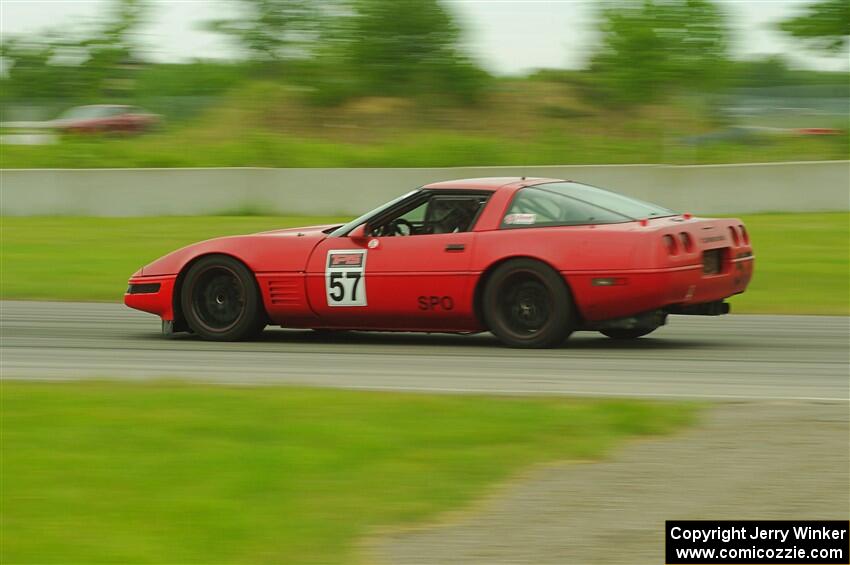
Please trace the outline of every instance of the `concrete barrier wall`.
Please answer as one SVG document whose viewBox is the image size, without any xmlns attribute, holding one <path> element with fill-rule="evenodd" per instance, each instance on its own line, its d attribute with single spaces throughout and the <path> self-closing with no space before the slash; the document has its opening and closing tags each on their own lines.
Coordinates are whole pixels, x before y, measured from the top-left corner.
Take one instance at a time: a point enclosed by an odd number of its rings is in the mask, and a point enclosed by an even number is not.
<svg viewBox="0 0 850 565">
<path fill-rule="evenodd" d="M 432 168 L 410 169 L 276 169 L 252 168 L 192 169 L 136 169 L 0 170 L 0 215 L 37 215 L 138 216 L 161 215 L 197 215 L 229 213 L 249 209 L 271 214 L 355 215 L 428 182 L 471 177 L 500 176 L 547 177 L 569 179 L 600 186 L 683 211 L 701 214 L 747 213 L 770 211 L 850 211 L 850 161 L 779 163 L 696 166 L 634 165 Z"/>
</svg>

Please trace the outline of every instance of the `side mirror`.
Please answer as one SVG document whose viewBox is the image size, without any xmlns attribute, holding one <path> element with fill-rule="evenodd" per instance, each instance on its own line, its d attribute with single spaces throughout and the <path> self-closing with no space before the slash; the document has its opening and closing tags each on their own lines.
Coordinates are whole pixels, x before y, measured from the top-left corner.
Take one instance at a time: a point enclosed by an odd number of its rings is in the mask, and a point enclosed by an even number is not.
<svg viewBox="0 0 850 565">
<path fill-rule="evenodd" d="M 365 222 L 355 228 L 349 233 L 349 237 L 354 240 L 364 240 L 368 238 L 369 227 Z"/>
</svg>

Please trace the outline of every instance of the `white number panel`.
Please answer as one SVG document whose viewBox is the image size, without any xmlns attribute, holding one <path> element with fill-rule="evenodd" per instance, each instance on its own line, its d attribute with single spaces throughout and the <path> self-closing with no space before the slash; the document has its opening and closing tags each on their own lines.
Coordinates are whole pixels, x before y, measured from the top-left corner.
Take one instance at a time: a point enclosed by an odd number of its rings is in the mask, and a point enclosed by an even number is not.
<svg viewBox="0 0 850 565">
<path fill-rule="evenodd" d="M 327 304 L 331 307 L 367 306 L 366 283 L 366 266 L 367 250 L 328 250 L 325 274 Z"/>
</svg>

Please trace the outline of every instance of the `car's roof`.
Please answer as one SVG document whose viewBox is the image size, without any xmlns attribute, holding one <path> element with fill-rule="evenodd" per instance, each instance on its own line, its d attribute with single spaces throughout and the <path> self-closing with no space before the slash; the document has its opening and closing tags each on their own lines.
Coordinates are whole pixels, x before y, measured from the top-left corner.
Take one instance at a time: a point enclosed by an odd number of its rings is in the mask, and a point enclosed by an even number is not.
<svg viewBox="0 0 850 565">
<path fill-rule="evenodd" d="M 527 186 L 549 182 L 564 182 L 559 179 L 517 177 L 486 177 L 484 178 L 478 178 L 462 179 L 438 182 L 425 185 L 421 188 L 428 189 L 438 189 L 483 190 L 494 191 L 503 187 L 514 187 Z"/>
</svg>

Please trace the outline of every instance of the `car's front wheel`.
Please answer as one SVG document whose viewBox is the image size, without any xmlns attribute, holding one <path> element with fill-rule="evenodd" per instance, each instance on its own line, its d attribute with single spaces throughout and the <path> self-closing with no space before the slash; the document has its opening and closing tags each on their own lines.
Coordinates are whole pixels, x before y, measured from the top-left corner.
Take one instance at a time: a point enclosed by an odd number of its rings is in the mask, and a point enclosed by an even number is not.
<svg viewBox="0 0 850 565">
<path fill-rule="evenodd" d="M 545 348 L 561 345 L 572 332 L 575 326 L 575 311 L 569 290 L 561 276 L 547 265 L 531 259 L 515 259 L 498 266 L 488 279 L 483 294 L 482 305 L 485 321 L 489 330 L 508 346 L 520 348 Z"/>
<path fill-rule="evenodd" d="M 202 258 L 190 267 L 183 281 L 181 295 L 181 308 L 187 324 L 196 334 L 205 339 L 219 341 L 235 341 L 252 337 L 261 331 L 265 325 L 265 316 L 260 295 L 253 275 L 245 265 L 232 257 L 215 255 Z"/>
</svg>

